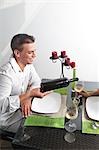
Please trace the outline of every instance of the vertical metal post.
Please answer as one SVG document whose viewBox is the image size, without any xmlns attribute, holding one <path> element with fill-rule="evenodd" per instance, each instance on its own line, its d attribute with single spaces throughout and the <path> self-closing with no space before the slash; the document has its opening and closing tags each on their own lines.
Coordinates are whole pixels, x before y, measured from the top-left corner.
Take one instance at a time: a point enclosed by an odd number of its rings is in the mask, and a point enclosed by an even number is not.
<svg viewBox="0 0 99 150">
<path fill-rule="evenodd" d="M 64 68 L 64 64 L 61 60 L 61 74 L 60 78 L 63 78 L 64 77 L 63 66 Z"/>
</svg>

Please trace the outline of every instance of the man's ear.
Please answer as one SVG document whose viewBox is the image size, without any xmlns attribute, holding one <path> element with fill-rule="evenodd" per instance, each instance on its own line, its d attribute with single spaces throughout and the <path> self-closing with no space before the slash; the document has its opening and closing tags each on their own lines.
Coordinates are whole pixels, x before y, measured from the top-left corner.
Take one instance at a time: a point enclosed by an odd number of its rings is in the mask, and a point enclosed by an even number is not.
<svg viewBox="0 0 99 150">
<path fill-rule="evenodd" d="M 20 56 L 20 51 L 16 49 L 14 51 L 14 55 L 19 58 Z"/>
</svg>

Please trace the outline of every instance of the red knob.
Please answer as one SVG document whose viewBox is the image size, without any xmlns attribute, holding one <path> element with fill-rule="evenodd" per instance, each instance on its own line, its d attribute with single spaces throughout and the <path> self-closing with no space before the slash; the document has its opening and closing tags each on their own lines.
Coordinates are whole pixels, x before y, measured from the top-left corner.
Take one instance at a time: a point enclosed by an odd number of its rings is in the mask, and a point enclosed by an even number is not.
<svg viewBox="0 0 99 150">
<path fill-rule="evenodd" d="M 75 62 L 71 62 L 70 64 L 71 68 L 75 68 L 76 65 Z"/>
<path fill-rule="evenodd" d="M 66 51 L 61 51 L 61 58 L 65 58 L 66 56 Z"/>
<path fill-rule="evenodd" d="M 70 58 L 66 58 L 65 61 L 64 65 L 69 66 L 70 64 Z"/>
<path fill-rule="evenodd" d="M 54 51 L 52 53 L 52 59 L 57 59 L 58 57 L 57 53 L 58 52 Z"/>
</svg>

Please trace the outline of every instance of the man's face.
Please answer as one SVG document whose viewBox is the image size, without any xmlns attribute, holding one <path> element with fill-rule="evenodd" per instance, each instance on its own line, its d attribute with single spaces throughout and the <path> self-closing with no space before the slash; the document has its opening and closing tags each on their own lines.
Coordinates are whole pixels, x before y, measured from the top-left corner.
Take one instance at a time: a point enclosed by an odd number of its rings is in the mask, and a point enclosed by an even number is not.
<svg viewBox="0 0 99 150">
<path fill-rule="evenodd" d="M 35 52 L 36 50 L 35 43 L 25 43 L 24 45 L 23 43 L 23 48 L 21 52 L 20 53 L 19 61 L 23 64 L 24 64 L 24 65 L 33 63 L 34 58 L 36 57 Z"/>
</svg>

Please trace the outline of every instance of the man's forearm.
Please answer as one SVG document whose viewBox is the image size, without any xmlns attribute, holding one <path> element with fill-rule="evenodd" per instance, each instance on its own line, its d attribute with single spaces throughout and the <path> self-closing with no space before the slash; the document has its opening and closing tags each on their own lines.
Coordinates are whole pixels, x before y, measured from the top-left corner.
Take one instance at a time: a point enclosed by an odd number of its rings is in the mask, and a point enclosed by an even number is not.
<svg viewBox="0 0 99 150">
<path fill-rule="evenodd" d="M 20 94 L 22 95 L 19 95 L 20 100 L 23 100 L 32 98 L 36 96 L 37 96 L 39 90 L 40 92 L 40 89 L 38 88 L 35 89 L 30 89 L 26 91 L 27 92 Z"/>
<path fill-rule="evenodd" d="M 44 93 L 40 92 L 40 88 L 36 88 L 34 89 L 28 90 L 27 92 L 20 95 L 19 97 L 21 101 L 25 100 L 26 99 L 30 99 L 34 97 L 42 98 L 48 94 L 52 92 L 42 92 Z"/>
<path fill-rule="evenodd" d="M 22 101 L 26 99 L 29 99 L 31 97 L 30 92 L 25 92 L 27 93 L 21 93 L 23 94 L 19 95 L 20 100 Z"/>
<path fill-rule="evenodd" d="M 89 92 L 89 96 L 99 96 L 99 89 L 98 89 L 95 91 Z"/>
</svg>

